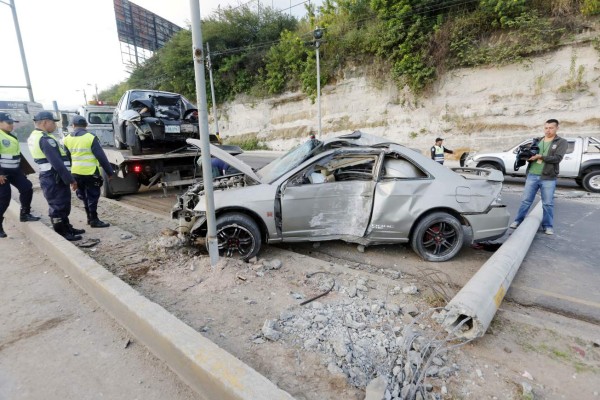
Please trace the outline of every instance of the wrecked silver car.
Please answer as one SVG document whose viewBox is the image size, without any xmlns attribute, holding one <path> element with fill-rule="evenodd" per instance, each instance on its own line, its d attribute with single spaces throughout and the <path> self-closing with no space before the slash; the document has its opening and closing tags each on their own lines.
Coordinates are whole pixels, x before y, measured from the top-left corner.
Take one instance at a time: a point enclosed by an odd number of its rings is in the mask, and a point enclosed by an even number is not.
<svg viewBox="0 0 600 400">
<path fill-rule="evenodd" d="M 449 260 L 457 254 L 465 243 L 492 240 L 500 237 L 507 231 L 510 214 L 500 200 L 503 177 L 500 171 L 472 168 L 449 169 L 415 151 L 382 138 L 358 132 L 322 141 L 314 139 L 307 141 L 255 172 L 240 160 L 211 145 L 211 155 L 224 161 L 240 172 L 214 179 L 214 197 L 216 210 L 218 246 L 222 255 L 248 259 L 256 255 L 263 243 L 340 240 L 366 245 L 398 243 L 410 243 L 415 252 L 425 260 L 439 262 Z M 172 211 L 172 218 L 178 220 L 178 232 L 197 242 L 202 242 L 206 234 L 206 221 L 203 183 L 197 183 L 181 195 Z M 187 143 L 200 147 L 200 141 L 191 139 Z"/>
</svg>

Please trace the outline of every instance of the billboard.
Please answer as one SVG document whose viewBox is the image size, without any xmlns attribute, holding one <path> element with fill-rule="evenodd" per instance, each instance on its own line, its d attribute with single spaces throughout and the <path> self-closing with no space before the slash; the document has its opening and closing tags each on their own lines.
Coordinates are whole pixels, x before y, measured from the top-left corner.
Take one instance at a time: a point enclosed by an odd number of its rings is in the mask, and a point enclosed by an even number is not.
<svg viewBox="0 0 600 400">
<path fill-rule="evenodd" d="M 119 41 L 132 46 L 151 51 L 156 51 L 165 45 L 172 36 L 182 28 L 159 16 L 127 0 L 114 0 L 114 5 L 117 28 Z"/>
</svg>

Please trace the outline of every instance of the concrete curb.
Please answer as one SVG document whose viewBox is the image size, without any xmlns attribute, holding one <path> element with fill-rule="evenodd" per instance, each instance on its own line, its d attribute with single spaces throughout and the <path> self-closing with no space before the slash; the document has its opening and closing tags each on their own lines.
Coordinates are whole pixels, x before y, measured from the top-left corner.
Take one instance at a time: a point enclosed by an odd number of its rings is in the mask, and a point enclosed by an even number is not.
<svg viewBox="0 0 600 400">
<path fill-rule="evenodd" d="M 40 250 L 54 261 L 91 297 L 125 328 L 129 331 L 155 355 L 164 361 L 180 378 L 205 399 L 231 399 L 250 400 L 293 399 L 293 397 L 253 369 L 218 346 L 156 304 L 147 299 L 103 267 L 73 244 L 65 240 L 41 222 L 28 222 L 20 225 L 21 229 Z M 19 221 L 19 205 L 12 199 L 6 216 L 15 221 Z"/>
</svg>

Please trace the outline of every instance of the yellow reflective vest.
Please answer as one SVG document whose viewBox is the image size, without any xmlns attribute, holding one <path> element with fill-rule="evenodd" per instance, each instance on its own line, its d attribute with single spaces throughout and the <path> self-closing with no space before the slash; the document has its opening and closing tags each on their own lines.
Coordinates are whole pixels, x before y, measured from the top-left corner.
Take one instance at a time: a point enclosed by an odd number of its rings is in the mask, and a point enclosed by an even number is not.
<svg viewBox="0 0 600 400">
<path fill-rule="evenodd" d="M 0 129 L 0 168 L 7 170 L 16 170 L 19 168 L 21 155 L 20 150 L 20 146 L 17 138 L 4 131 Z"/>
<path fill-rule="evenodd" d="M 48 136 L 54 140 L 58 145 L 58 149 L 64 164 L 67 170 L 71 171 L 71 163 L 67 154 L 63 146 L 59 144 L 58 140 L 51 134 L 38 129 L 35 129 L 30 135 L 28 139 L 28 146 L 34 160 L 38 165 L 40 173 L 52 170 L 52 166 L 47 159 L 40 146 L 40 141 L 43 136 Z"/>
<path fill-rule="evenodd" d="M 72 166 L 71 173 L 79 175 L 93 175 L 99 167 L 99 163 L 91 149 L 95 136 L 87 131 L 84 135 L 78 136 L 69 135 L 64 139 L 64 143 L 71 153 Z"/>
</svg>

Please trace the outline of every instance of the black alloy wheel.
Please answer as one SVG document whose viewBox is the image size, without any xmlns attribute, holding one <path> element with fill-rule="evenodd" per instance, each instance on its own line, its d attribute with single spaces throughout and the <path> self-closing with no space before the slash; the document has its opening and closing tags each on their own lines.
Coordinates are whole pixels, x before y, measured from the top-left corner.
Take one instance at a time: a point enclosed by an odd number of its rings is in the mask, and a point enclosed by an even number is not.
<svg viewBox="0 0 600 400">
<path fill-rule="evenodd" d="M 414 251 L 426 261 L 441 262 L 449 260 L 455 256 L 461 249 L 464 243 L 464 231 L 462 226 L 457 218 L 449 214 L 442 212 L 437 212 L 429 215 L 419 221 L 417 226 L 414 230 L 411 239 L 411 245 Z"/>
<path fill-rule="evenodd" d="M 220 256 L 247 260 L 255 256 L 260 249 L 262 240 L 259 228 L 253 220 L 245 214 L 237 213 L 228 213 L 218 217 L 216 223 L 216 234 L 218 243 L 218 247 Z"/>
</svg>

